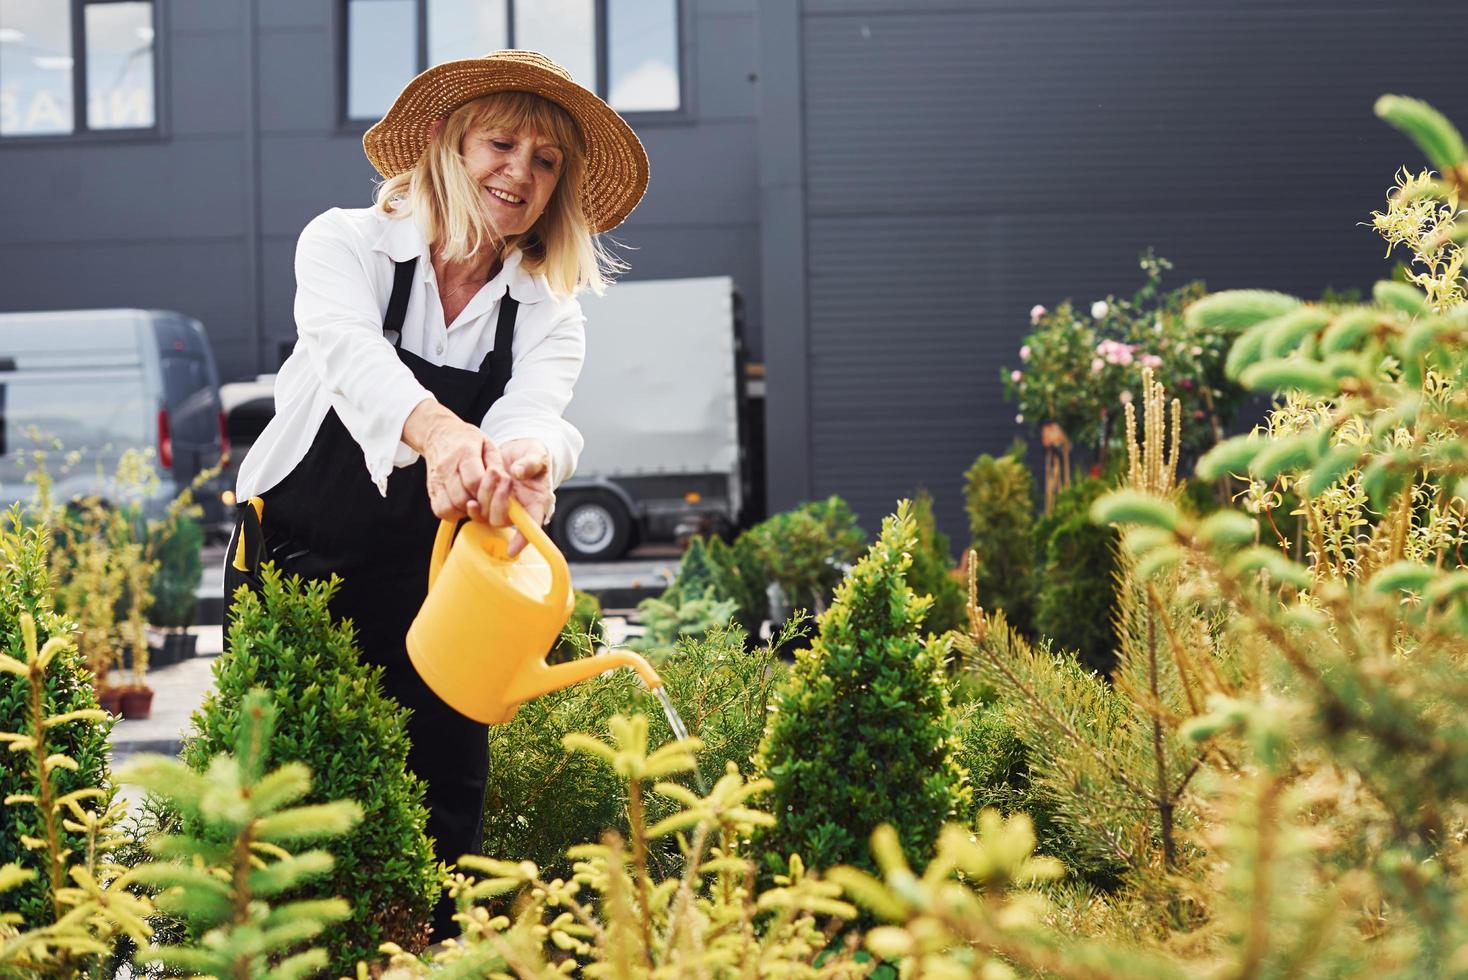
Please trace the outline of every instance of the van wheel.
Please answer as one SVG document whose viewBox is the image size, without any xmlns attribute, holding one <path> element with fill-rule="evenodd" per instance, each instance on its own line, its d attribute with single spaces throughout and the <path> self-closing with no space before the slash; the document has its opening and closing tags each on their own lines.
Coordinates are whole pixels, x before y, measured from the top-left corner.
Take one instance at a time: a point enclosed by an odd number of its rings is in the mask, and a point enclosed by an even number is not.
<svg viewBox="0 0 1468 980">
<path fill-rule="evenodd" d="M 588 491 L 564 500 L 558 505 L 551 527 L 551 534 L 569 561 L 591 562 L 616 560 L 624 555 L 628 549 L 633 531 L 631 518 L 623 504 L 615 495 L 602 491 Z"/>
</svg>

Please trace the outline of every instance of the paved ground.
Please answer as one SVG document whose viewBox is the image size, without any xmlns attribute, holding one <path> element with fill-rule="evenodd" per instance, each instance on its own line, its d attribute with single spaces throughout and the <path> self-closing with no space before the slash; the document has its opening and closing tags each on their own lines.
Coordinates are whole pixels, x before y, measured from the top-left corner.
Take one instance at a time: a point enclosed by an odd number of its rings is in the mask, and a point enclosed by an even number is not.
<svg viewBox="0 0 1468 980">
<path fill-rule="evenodd" d="M 114 766 L 129 754 L 144 751 L 176 754 L 181 747 L 181 735 L 188 727 L 189 717 L 212 685 L 212 667 L 215 656 L 222 651 L 222 629 L 218 626 L 203 626 L 192 629 L 198 636 L 196 657 L 148 672 L 147 682 L 155 691 L 150 718 L 145 720 L 119 720 L 114 726 L 111 736 Z"/>
</svg>

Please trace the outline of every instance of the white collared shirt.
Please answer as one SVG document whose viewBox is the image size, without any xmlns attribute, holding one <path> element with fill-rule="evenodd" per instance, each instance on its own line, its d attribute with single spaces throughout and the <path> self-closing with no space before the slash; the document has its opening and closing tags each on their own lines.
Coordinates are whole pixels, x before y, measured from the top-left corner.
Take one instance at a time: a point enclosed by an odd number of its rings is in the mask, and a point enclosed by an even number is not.
<svg viewBox="0 0 1468 980">
<path fill-rule="evenodd" d="M 392 218 L 373 208 L 332 209 L 313 219 L 300 235 L 295 256 L 297 345 L 276 376 L 275 414 L 241 464 L 236 489 L 240 501 L 266 491 L 284 479 L 303 458 L 331 408 L 360 447 L 368 474 L 384 496 L 392 468 L 414 464 L 419 455 L 400 440 L 403 426 L 412 409 L 432 394 L 418 382 L 383 333 L 383 318 L 392 288 L 395 262 L 418 257 L 402 330 L 401 347 L 432 363 L 476 370 L 493 346 L 500 301 L 506 291 L 520 303 L 513 335 L 510 383 L 479 425 L 493 443 L 519 438 L 537 438 L 549 450 L 553 488 L 573 474 L 584 440 L 562 416 L 582 367 L 585 351 L 584 318 L 577 300 L 553 294 L 543 276 L 525 272 L 518 249 L 505 259 L 501 270 L 477 292 L 452 324 L 446 323 L 426 240 L 413 217 Z"/>
</svg>

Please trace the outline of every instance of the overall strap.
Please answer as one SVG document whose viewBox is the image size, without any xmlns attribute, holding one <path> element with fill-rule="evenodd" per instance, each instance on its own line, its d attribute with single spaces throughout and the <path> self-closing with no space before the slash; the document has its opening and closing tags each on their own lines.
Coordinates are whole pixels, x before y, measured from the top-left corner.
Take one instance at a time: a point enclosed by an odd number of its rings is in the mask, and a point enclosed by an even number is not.
<svg viewBox="0 0 1468 980">
<path fill-rule="evenodd" d="M 507 286 L 506 292 L 500 303 L 493 349 L 486 355 L 480 370 L 489 372 L 488 384 L 496 396 L 502 393 L 511 376 L 513 337 L 519 302 L 510 296 Z"/>
<path fill-rule="evenodd" d="M 402 328 L 412 284 L 412 276 L 419 258 L 415 257 L 409 260 L 395 263 L 393 286 L 383 324 L 384 334 L 391 330 L 398 334 L 397 344 L 401 342 Z"/>
</svg>

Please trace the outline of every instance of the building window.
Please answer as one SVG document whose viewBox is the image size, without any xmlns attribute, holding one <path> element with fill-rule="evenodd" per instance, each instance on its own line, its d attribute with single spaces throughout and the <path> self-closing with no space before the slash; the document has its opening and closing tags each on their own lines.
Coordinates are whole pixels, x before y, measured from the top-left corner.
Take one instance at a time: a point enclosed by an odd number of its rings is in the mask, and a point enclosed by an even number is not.
<svg viewBox="0 0 1468 980">
<path fill-rule="evenodd" d="M 0 0 L 0 137 L 52 136 L 116 130 L 150 130 L 156 128 L 155 43 L 155 4 L 150 0 Z"/>
<path fill-rule="evenodd" d="M 346 118 L 367 121 L 379 119 L 411 78 L 429 66 L 451 60 L 478 57 L 495 49 L 517 48 L 541 51 L 567 69 L 577 81 L 623 112 L 671 112 L 682 108 L 678 0 L 346 0 Z"/>
</svg>

